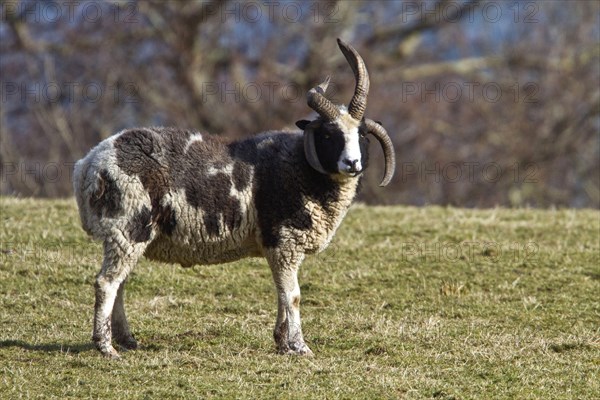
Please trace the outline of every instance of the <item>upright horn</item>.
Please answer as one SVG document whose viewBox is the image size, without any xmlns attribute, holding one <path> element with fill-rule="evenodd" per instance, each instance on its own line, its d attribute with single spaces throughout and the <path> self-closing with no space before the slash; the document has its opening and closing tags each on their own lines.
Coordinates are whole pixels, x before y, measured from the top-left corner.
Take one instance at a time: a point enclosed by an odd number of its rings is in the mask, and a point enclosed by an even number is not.
<svg viewBox="0 0 600 400">
<path fill-rule="evenodd" d="M 349 104 L 348 109 L 349 114 L 356 120 L 360 121 L 363 117 L 366 108 L 370 82 L 366 66 L 362 58 L 356 50 L 350 45 L 338 38 L 337 41 L 340 49 L 354 72 L 356 84 L 354 94 Z"/>
<path fill-rule="evenodd" d="M 325 93 L 330 81 L 329 75 L 322 83 L 315 87 L 310 89 L 307 95 L 307 105 L 328 121 L 335 121 L 340 115 L 339 109 L 325 97 Z"/>
</svg>

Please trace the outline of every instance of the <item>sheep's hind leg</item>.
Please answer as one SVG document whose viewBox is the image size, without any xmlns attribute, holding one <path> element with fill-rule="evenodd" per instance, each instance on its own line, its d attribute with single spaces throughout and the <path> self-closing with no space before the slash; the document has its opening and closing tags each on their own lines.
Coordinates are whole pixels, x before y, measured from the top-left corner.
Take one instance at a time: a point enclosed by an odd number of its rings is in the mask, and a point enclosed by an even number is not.
<svg viewBox="0 0 600 400">
<path fill-rule="evenodd" d="M 106 240 L 104 244 L 104 258 L 102 268 L 96 279 L 95 288 L 96 295 L 94 321 L 93 340 L 97 349 L 105 356 L 111 358 L 116 359 L 120 358 L 118 353 L 113 347 L 111 342 L 112 336 L 112 327 L 111 318 L 119 290 L 122 284 L 131 270 L 135 265 L 142 254 L 146 246 L 144 243 L 131 244 L 129 243 L 117 243 L 117 240 Z M 124 312 L 121 316 L 122 304 L 122 296 L 117 305 L 117 318 L 124 317 Z M 115 321 L 119 328 L 123 327 L 122 321 Z"/>
<path fill-rule="evenodd" d="M 127 280 L 124 280 L 120 285 L 117 294 L 111 317 L 112 338 L 125 350 L 133 350 L 137 348 L 137 342 L 130 331 L 124 307 L 124 290 Z"/>
<path fill-rule="evenodd" d="M 297 275 L 298 268 L 303 259 L 303 255 L 299 255 L 292 260 L 288 260 L 272 255 L 269 260 L 278 295 L 278 310 L 276 323 L 274 331 L 274 338 L 280 354 L 291 354 L 311 356 L 313 353 L 304 341 L 301 326 L 299 307 L 300 301 L 300 289 L 298 284 Z"/>
</svg>

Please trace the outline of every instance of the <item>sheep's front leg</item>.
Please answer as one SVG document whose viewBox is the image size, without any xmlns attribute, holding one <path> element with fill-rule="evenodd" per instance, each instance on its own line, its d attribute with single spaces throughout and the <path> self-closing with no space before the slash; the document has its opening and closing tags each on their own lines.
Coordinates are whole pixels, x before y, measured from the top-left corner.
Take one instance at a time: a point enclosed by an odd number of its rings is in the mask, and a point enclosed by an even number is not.
<svg viewBox="0 0 600 400">
<path fill-rule="evenodd" d="M 274 331 L 274 338 L 277 346 L 280 353 L 285 354 L 312 355 L 313 353 L 304 341 L 301 326 L 299 306 L 300 304 L 300 289 L 298 284 L 297 275 L 298 268 L 304 256 L 295 257 L 292 262 L 282 257 L 275 256 L 270 258 L 269 261 L 278 295 L 278 310 L 276 323 Z"/>
</svg>

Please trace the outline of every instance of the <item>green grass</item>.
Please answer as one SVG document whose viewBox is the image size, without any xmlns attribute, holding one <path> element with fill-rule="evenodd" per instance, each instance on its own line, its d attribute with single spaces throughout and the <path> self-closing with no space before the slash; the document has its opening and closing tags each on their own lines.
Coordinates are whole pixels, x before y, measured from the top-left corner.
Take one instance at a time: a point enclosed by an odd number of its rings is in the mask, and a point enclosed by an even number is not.
<svg viewBox="0 0 600 400">
<path fill-rule="evenodd" d="M 276 313 L 276 296 L 265 260 L 251 259 L 224 265 L 187 268 L 142 261 L 131 275 L 126 296 L 129 321 L 142 349 L 125 353 L 120 363 L 103 359 L 91 344 L 93 281 L 101 260 L 101 244 L 90 241 L 80 227 L 74 200 L 48 201 L 0 198 L 0 399 L 25 398 L 345 398 L 349 399 L 408 398 L 488 398 L 593 399 L 600 393 L 600 212 L 589 210 L 470 210 L 435 207 L 353 207 L 327 252 L 307 259 L 300 272 L 304 334 L 315 355 L 312 359 L 277 355 L 271 335 Z"/>
</svg>

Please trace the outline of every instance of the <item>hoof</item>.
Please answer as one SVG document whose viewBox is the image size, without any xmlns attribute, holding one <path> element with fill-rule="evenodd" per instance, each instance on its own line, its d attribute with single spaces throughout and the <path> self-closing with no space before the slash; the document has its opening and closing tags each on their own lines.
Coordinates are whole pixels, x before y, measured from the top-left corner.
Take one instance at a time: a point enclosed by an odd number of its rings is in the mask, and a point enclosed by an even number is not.
<svg viewBox="0 0 600 400">
<path fill-rule="evenodd" d="M 312 357 L 315 355 L 314 354 L 310 348 L 305 344 L 302 344 L 298 350 L 294 350 L 296 355 L 297 355 L 308 357 Z"/>
<path fill-rule="evenodd" d="M 97 342 L 95 342 L 95 346 L 100 352 L 104 357 L 113 360 L 120 360 L 121 358 L 119 354 L 110 343 L 106 344 L 101 344 Z"/>
<path fill-rule="evenodd" d="M 300 356 L 311 357 L 315 355 L 308 346 L 304 343 L 290 343 L 284 348 L 280 348 L 280 353 L 283 354 Z"/>
<path fill-rule="evenodd" d="M 105 350 L 106 351 L 100 350 L 103 356 L 111 360 L 121 360 L 121 357 L 117 351 L 111 346 L 110 348 Z"/>
<path fill-rule="evenodd" d="M 123 349 L 126 350 L 135 350 L 138 348 L 138 344 L 136 340 L 135 340 L 133 336 L 128 336 L 130 337 L 119 338 L 115 338 L 116 343 Z"/>
</svg>

